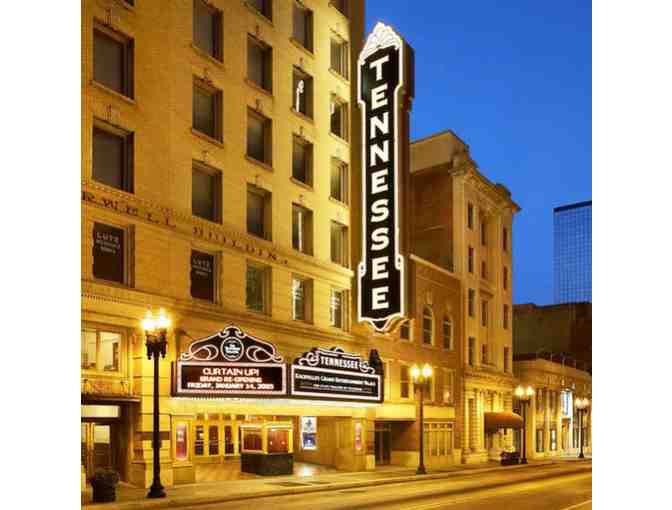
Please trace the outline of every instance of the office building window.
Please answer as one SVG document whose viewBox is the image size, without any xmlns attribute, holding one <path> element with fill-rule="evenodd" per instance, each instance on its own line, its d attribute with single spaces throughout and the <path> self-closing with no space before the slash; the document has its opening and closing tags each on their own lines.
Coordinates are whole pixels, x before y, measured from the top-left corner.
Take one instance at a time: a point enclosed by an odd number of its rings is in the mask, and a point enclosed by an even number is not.
<svg viewBox="0 0 672 510">
<path fill-rule="evenodd" d="M 109 30 L 96 27 L 93 32 L 93 80 L 129 98 L 133 98 L 133 72 L 134 44 L 132 40 Z"/>
<path fill-rule="evenodd" d="M 410 320 L 405 320 L 400 326 L 399 335 L 401 340 L 410 340 Z"/>
<path fill-rule="evenodd" d="M 507 304 L 503 304 L 503 329 L 509 329 L 509 307 Z"/>
<path fill-rule="evenodd" d="M 331 104 L 331 133 L 336 135 L 345 140 L 348 138 L 348 107 L 347 103 L 332 95 Z"/>
<path fill-rule="evenodd" d="M 510 364 L 509 366 L 510 360 L 509 361 L 510 355 L 510 351 L 509 347 L 504 347 L 503 352 L 503 364 L 504 372 L 509 372 L 510 370 Z"/>
<path fill-rule="evenodd" d="M 474 317 L 475 297 L 475 290 L 473 289 L 469 289 L 468 292 L 468 314 L 470 317 Z"/>
<path fill-rule="evenodd" d="M 293 109 L 298 112 L 310 118 L 313 118 L 313 78 L 309 75 L 297 67 L 294 67 L 293 72 L 293 80 L 292 99 Z"/>
<path fill-rule="evenodd" d="M 487 264 L 485 260 L 482 260 L 481 263 L 481 275 L 483 279 L 487 279 L 488 275 L 487 270 Z"/>
<path fill-rule="evenodd" d="M 349 54 L 348 43 L 344 40 L 337 36 L 332 35 L 331 42 L 331 60 L 330 65 L 331 69 L 346 79 L 348 78 L 348 70 Z"/>
<path fill-rule="evenodd" d="M 467 225 L 469 229 L 473 229 L 474 221 L 474 208 L 473 204 L 469 203 L 467 205 Z"/>
<path fill-rule="evenodd" d="M 300 321 L 311 321 L 312 290 L 312 281 L 295 276 L 292 278 L 292 319 Z"/>
<path fill-rule="evenodd" d="M 270 166 L 272 165 L 272 131 L 271 120 L 255 112 L 248 110 L 247 147 L 247 156 L 258 161 Z"/>
<path fill-rule="evenodd" d="M 195 46 L 217 60 L 222 61 L 222 13 L 202 0 L 194 0 L 193 9 L 193 41 Z"/>
<path fill-rule="evenodd" d="M 400 367 L 400 396 L 402 399 L 406 399 L 410 398 L 410 371 L 408 365 L 403 365 L 403 363 Z"/>
<path fill-rule="evenodd" d="M 508 229 L 505 227 L 503 227 L 502 234 L 502 248 L 504 252 L 508 252 L 508 247 L 509 243 L 508 238 Z"/>
<path fill-rule="evenodd" d="M 454 404 L 454 372 L 444 369 L 443 370 L 443 402 L 446 404 Z"/>
<path fill-rule="evenodd" d="M 252 6 L 256 11 L 268 19 L 272 21 L 272 0 L 248 0 L 248 4 Z"/>
<path fill-rule="evenodd" d="M 109 131 L 93 126 L 93 149 L 92 176 L 94 180 L 117 189 L 131 193 L 134 191 L 133 180 L 134 142 L 134 134 L 110 127 Z"/>
<path fill-rule="evenodd" d="M 220 204 L 221 190 L 221 174 L 200 166 L 195 165 L 192 170 L 192 214 L 206 220 L 214 222 L 221 222 L 221 208 Z"/>
<path fill-rule="evenodd" d="M 473 337 L 469 337 L 468 340 L 468 362 L 469 366 L 475 366 L 476 346 L 476 339 Z"/>
<path fill-rule="evenodd" d="M 191 287 L 191 296 L 194 298 L 215 303 L 216 260 L 215 255 L 201 251 L 191 250 L 191 269 L 190 273 Z"/>
<path fill-rule="evenodd" d="M 298 181 L 312 187 L 313 183 L 313 145 L 305 140 L 294 135 L 293 140 L 292 167 L 292 177 Z"/>
<path fill-rule="evenodd" d="M 487 246 L 487 222 L 482 220 L 481 225 L 481 242 L 482 246 Z"/>
<path fill-rule="evenodd" d="M 293 204 L 292 207 L 292 245 L 294 249 L 306 254 L 312 255 L 313 251 L 312 242 L 312 234 L 313 212 L 299 205 Z"/>
<path fill-rule="evenodd" d="M 246 275 L 246 305 L 249 310 L 265 313 L 270 311 L 269 301 L 270 297 L 270 268 L 254 263 L 248 261 Z"/>
<path fill-rule="evenodd" d="M 122 335 L 117 332 L 108 331 L 85 327 L 81 331 L 81 368 L 85 370 L 105 372 L 120 372 L 120 353 L 122 342 Z"/>
<path fill-rule="evenodd" d="M 543 389 L 539 388 L 536 391 L 536 411 L 541 413 L 544 409 L 544 404 L 543 400 L 544 394 Z"/>
<path fill-rule="evenodd" d="M 508 273 L 508 269 L 505 265 L 503 268 L 502 278 L 503 282 L 502 280 L 504 290 L 507 290 L 508 288 L 508 278 L 509 280 Z"/>
<path fill-rule="evenodd" d="M 544 430 L 542 429 L 536 429 L 536 450 L 539 454 L 540 453 L 544 452 Z"/>
<path fill-rule="evenodd" d="M 482 324 L 483 328 L 488 326 L 488 301 L 486 300 L 482 300 L 481 314 Z"/>
<path fill-rule="evenodd" d="M 272 48 L 253 36 L 248 35 L 248 79 L 259 87 L 269 92 L 272 92 Z"/>
<path fill-rule="evenodd" d="M 423 309 L 423 319 L 422 323 L 423 327 L 423 343 L 427 345 L 433 345 L 433 334 L 434 324 L 433 313 L 430 307 L 426 306 Z"/>
<path fill-rule="evenodd" d="M 124 285 L 128 283 L 127 272 L 127 260 L 126 251 L 128 248 L 127 232 L 121 228 L 96 222 L 93 227 L 93 274 L 94 278 L 117 283 Z"/>
<path fill-rule="evenodd" d="M 331 261 L 348 268 L 347 230 L 347 227 L 337 222 L 331 221 Z"/>
<path fill-rule="evenodd" d="M 452 322 L 449 317 L 445 317 L 443 321 L 443 348 L 447 350 L 453 350 L 453 336 L 452 338 L 453 333 Z"/>
<path fill-rule="evenodd" d="M 334 199 L 346 204 L 348 203 L 348 165 L 342 161 L 336 158 L 331 158 L 331 179 L 330 196 Z"/>
<path fill-rule="evenodd" d="M 306 49 L 312 52 L 313 48 L 313 15 L 312 11 L 303 6 L 298 4 L 298 2 L 293 2 L 293 39 Z"/>
<path fill-rule="evenodd" d="M 481 364 L 487 364 L 488 362 L 488 348 L 487 344 L 483 343 L 481 346 Z"/>
<path fill-rule="evenodd" d="M 193 85 L 193 110 L 192 125 L 193 129 L 202 133 L 216 140 L 221 141 L 222 137 L 221 122 L 222 95 L 221 91 L 215 89 L 201 80 L 195 79 Z"/>
<path fill-rule="evenodd" d="M 271 194 L 263 189 L 256 187 L 252 185 L 248 185 L 247 190 L 247 232 L 258 237 L 268 240 L 272 240 L 271 231 Z"/>
<path fill-rule="evenodd" d="M 473 274 L 474 270 L 474 248 L 470 246 L 468 248 L 468 272 Z"/>
<path fill-rule="evenodd" d="M 340 329 L 345 329 L 344 311 L 345 299 L 345 291 L 341 290 L 331 289 L 330 298 L 330 325 Z"/>
</svg>

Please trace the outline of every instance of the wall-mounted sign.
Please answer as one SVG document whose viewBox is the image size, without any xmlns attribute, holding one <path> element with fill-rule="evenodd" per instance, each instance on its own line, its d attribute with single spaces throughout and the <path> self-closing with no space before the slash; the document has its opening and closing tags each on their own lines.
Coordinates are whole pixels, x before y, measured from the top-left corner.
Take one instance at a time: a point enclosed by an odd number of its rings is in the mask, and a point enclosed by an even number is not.
<svg viewBox="0 0 672 510">
<path fill-rule="evenodd" d="M 301 446 L 303 450 L 317 450 L 317 417 L 313 416 L 302 416 L 300 429 L 301 437 Z"/>
<path fill-rule="evenodd" d="M 192 397 L 254 397 L 285 396 L 287 392 L 286 381 L 286 365 L 282 357 L 278 355 L 275 347 L 270 343 L 247 334 L 235 326 L 230 326 L 211 336 L 192 342 L 175 364 L 173 392 L 174 396 Z"/>
<path fill-rule="evenodd" d="M 214 271 L 215 259 L 213 255 L 192 249 L 191 256 L 191 296 L 198 299 L 206 300 L 211 302 L 215 300 L 215 280 Z"/>
<path fill-rule="evenodd" d="M 383 401 L 382 384 L 383 374 L 368 362 L 356 354 L 347 353 L 338 347 L 330 349 L 314 348 L 295 360 L 290 369 L 290 396 L 297 397 L 319 399 L 378 402 Z"/>
<path fill-rule="evenodd" d="M 363 442 L 363 428 L 361 422 L 356 422 L 355 425 L 355 447 L 357 451 L 361 451 L 362 450 Z"/>
<path fill-rule="evenodd" d="M 119 228 L 95 222 L 93 229 L 93 277 L 120 283 L 124 283 L 124 230 Z"/>
<path fill-rule="evenodd" d="M 404 144 L 408 145 L 407 114 L 413 85 L 406 82 L 412 65 L 410 48 L 391 27 L 378 23 L 368 38 L 358 58 L 358 100 L 362 114 L 362 149 L 362 259 L 358 267 L 358 320 L 368 322 L 378 331 L 390 330 L 396 320 L 405 317 L 405 260 L 402 254 L 401 223 L 403 172 L 407 172 L 407 149 L 403 149 Z"/>
</svg>

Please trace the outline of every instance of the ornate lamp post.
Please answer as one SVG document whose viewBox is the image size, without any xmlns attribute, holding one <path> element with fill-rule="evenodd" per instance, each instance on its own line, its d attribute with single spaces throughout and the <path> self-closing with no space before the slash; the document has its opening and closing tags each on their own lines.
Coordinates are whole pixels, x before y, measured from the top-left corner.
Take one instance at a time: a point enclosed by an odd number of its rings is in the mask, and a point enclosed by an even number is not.
<svg viewBox="0 0 672 510">
<path fill-rule="evenodd" d="M 420 388 L 420 396 L 419 415 L 420 421 L 419 425 L 420 429 L 419 452 L 419 463 L 416 474 L 426 474 L 426 470 L 424 464 L 424 392 L 427 384 L 433 373 L 432 368 L 426 363 L 421 369 L 416 365 L 414 364 L 411 369 L 411 376 L 415 386 L 416 382 Z"/>
<path fill-rule="evenodd" d="M 580 448 L 580 452 L 578 458 L 582 459 L 585 458 L 583 451 L 583 443 L 584 443 L 582 419 L 588 408 L 590 403 L 587 398 L 578 398 L 575 403 L 578 416 L 579 414 L 579 430 Z"/>
<path fill-rule="evenodd" d="M 166 496 L 165 490 L 161 483 L 160 476 L 160 451 L 161 447 L 159 417 L 159 355 L 165 359 L 167 342 L 166 338 L 167 332 L 170 322 L 166 316 L 164 310 L 160 308 L 159 315 L 156 319 L 149 310 L 146 317 L 142 322 L 142 327 L 146 336 L 146 341 L 147 357 L 154 360 L 153 430 L 152 449 L 153 447 L 153 482 L 147 495 L 148 498 L 161 498 Z"/>
<path fill-rule="evenodd" d="M 526 389 L 519 385 L 515 390 L 515 394 L 521 403 L 521 407 L 523 414 L 522 448 L 522 456 L 520 462 L 522 464 L 527 464 L 528 462 L 526 456 L 526 420 L 527 412 L 526 408 L 528 404 L 529 405 L 531 397 L 534 395 L 534 389 L 528 385 Z"/>
</svg>

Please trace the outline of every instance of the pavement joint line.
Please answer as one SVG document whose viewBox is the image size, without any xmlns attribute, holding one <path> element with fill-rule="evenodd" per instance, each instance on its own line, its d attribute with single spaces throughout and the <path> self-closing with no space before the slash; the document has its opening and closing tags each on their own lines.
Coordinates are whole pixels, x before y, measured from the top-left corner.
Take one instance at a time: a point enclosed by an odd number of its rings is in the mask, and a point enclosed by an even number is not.
<svg viewBox="0 0 672 510">
<path fill-rule="evenodd" d="M 444 479 L 460 476 L 467 476 L 498 471 L 509 472 L 515 470 L 556 465 L 561 466 L 566 465 L 573 466 L 564 462 L 552 461 L 547 461 L 532 464 L 509 466 L 501 466 L 471 469 L 423 475 L 407 475 L 403 476 L 370 480 L 347 482 L 336 482 L 317 486 L 315 485 L 282 489 L 270 489 L 255 491 L 242 491 L 236 494 L 212 496 L 176 496 L 152 500 L 147 499 L 115 503 L 91 504 L 83 505 L 82 508 L 88 510 L 132 510 L 146 508 L 158 509 L 165 508 L 177 508 L 189 506 L 223 503 L 251 499 L 334 491 L 353 488 L 387 485 L 399 483 Z M 590 463 L 592 468 L 592 460 L 575 462 L 580 466 Z M 537 479 L 552 478 L 552 474 Z M 482 485 L 477 488 L 482 489 L 488 486 Z M 584 468 L 575 472 L 585 471 Z"/>
<path fill-rule="evenodd" d="M 566 507 L 560 510 L 573 510 L 581 507 L 589 503 L 592 503 L 592 498 L 590 499 L 585 501 L 581 503 L 575 504 L 568 507 Z"/>
</svg>

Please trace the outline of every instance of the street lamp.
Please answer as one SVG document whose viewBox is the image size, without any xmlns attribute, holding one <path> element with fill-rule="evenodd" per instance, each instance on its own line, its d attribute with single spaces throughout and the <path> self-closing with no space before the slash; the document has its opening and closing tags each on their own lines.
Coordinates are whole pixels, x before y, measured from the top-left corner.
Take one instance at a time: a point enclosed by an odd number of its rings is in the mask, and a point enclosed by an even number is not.
<svg viewBox="0 0 672 510">
<path fill-rule="evenodd" d="M 411 376 L 415 385 L 418 384 L 420 388 L 420 396 L 419 415 L 420 421 L 419 425 L 420 429 L 419 452 L 419 463 L 416 474 L 426 474 L 426 470 L 424 464 L 424 394 L 425 388 L 431 377 L 433 372 L 432 367 L 426 363 L 421 369 L 416 365 L 414 364 L 411 369 Z"/>
<path fill-rule="evenodd" d="M 161 446 L 159 416 L 159 355 L 165 359 L 167 343 L 166 336 L 170 321 L 166 316 L 164 310 L 160 309 L 158 317 L 155 318 L 150 310 L 148 310 L 146 317 L 142 322 L 142 327 L 145 333 L 146 339 L 147 358 L 154 361 L 153 429 L 152 447 L 153 449 L 153 482 L 147 495 L 147 498 L 162 498 L 166 496 L 165 490 L 161 483 L 160 476 L 160 452 Z"/>
<path fill-rule="evenodd" d="M 587 398 L 578 398 L 575 403 L 579 417 L 579 428 L 580 448 L 580 452 L 578 458 L 583 459 L 585 458 L 583 451 L 583 443 L 584 443 L 582 419 L 588 408 L 590 403 Z"/>
<path fill-rule="evenodd" d="M 528 385 L 526 389 L 519 385 L 515 390 L 515 394 L 518 399 L 521 403 L 521 407 L 523 415 L 522 447 L 522 456 L 520 462 L 522 464 L 527 464 L 528 462 L 526 456 L 526 416 L 527 414 L 526 407 L 530 402 L 531 398 L 534 394 L 534 389 Z"/>
</svg>

